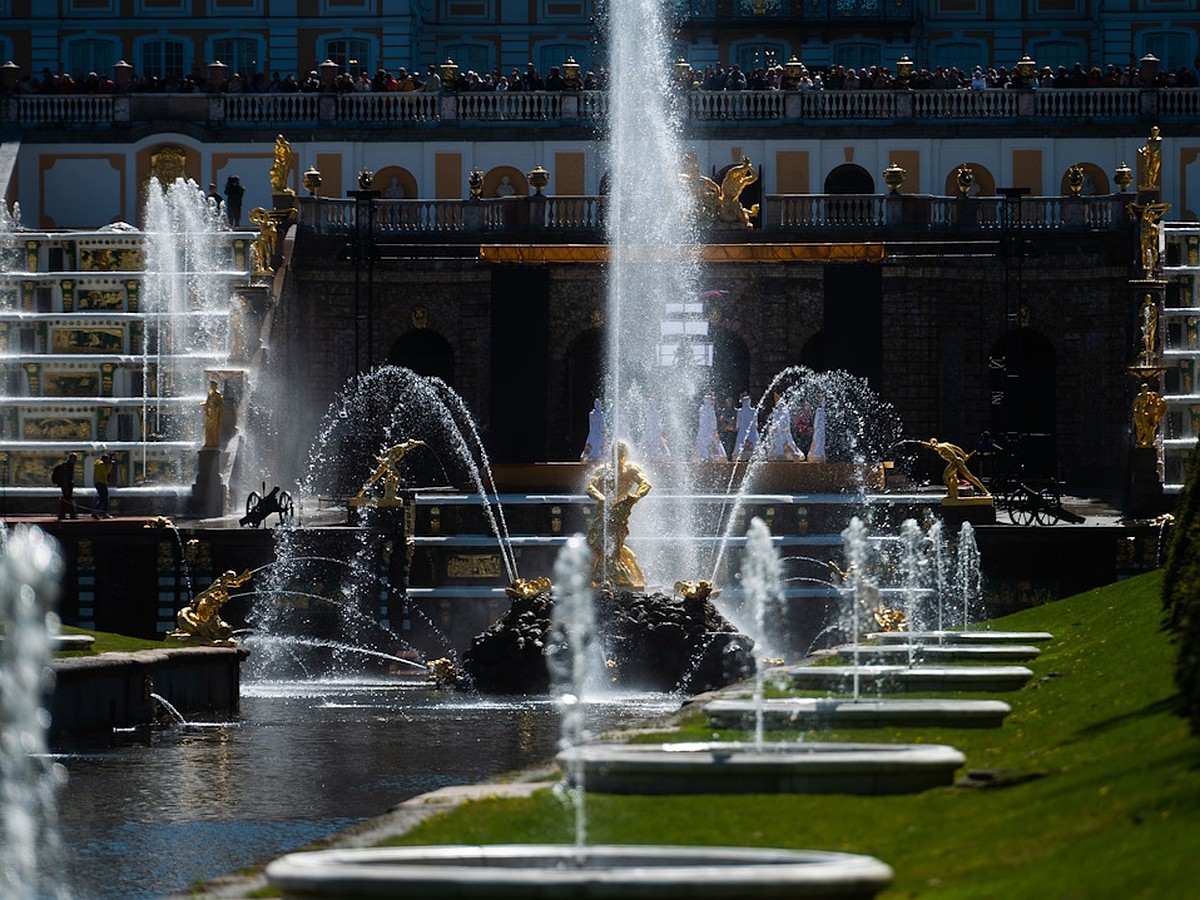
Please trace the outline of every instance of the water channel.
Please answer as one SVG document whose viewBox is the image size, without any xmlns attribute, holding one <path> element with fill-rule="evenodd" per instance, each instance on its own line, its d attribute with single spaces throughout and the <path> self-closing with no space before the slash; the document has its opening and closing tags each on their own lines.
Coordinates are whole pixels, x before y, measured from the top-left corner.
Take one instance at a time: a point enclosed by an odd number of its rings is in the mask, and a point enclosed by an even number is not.
<svg viewBox="0 0 1200 900">
<path fill-rule="evenodd" d="M 70 895 L 81 900 L 131 900 L 161 897 L 184 890 L 193 882 L 212 878 L 273 857 L 383 813 L 407 798 L 445 786 L 476 782 L 488 776 L 552 757 L 561 731 L 557 708 L 549 697 L 503 699 L 437 691 L 413 680 L 362 680 L 243 683 L 241 715 L 229 721 L 162 727 L 147 736 L 124 736 L 112 746 L 66 751 L 59 758 L 70 774 L 58 800 Z M 589 700 L 591 727 L 596 730 L 677 708 L 679 700 L 664 694 Z"/>
</svg>

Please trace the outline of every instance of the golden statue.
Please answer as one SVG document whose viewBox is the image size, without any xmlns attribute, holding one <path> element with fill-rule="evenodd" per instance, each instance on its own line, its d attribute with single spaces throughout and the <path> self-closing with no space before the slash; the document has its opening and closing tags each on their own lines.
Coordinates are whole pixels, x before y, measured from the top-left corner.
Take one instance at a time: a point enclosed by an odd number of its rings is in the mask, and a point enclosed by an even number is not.
<svg viewBox="0 0 1200 900">
<path fill-rule="evenodd" d="M 272 194 L 294 195 L 294 190 L 289 187 L 289 182 L 298 170 L 298 165 L 289 142 L 282 135 L 278 135 L 275 140 L 274 158 L 270 171 Z"/>
<path fill-rule="evenodd" d="M 268 210 L 261 207 L 256 207 L 249 212 L 248 219 L 251 223 L 259 228 L 259 235 L 252 241 L 253 275 L 274 275 L 272 264 L 276 251 L 278 238 L 275 224 Z"/>
<path fill-rule="evenodd" d="M 617 471 L 615 475 L 611 464 L 603 465 L 596 470 L 587 487 L 587 494 L 597 501 L 597 510 L 588 530 L 586 542 L 593 554 L 593 584 L 598 586 L 604 583 L 640 589 L 645 588 L 645 580 L 634 553 L 625 544 L 629 531 L 629 517 L 634 504 L 650 491 L 651 485 L 640 467 L 628 460 L 628 445 L 621 440 L 617 450 Z"/>
<path fill-rule="evenodd" d="M 221 430 L 224 406 L 224 400 L 218 389 L 217 381 L 210 381 L 207 396 L 201 406 L 204 412 L 204 449 L 221 449 Z"/>
<path fill-rule="evenodd" d="M 511 599 L 531 599 L 541 594 L 549 592 L 552 588 L 552 584 L 549 578 L 543 576 L 535 579 L 529 580 L 519 578 L 513 581 L 511 585 L 504 590 Z"/>
<path fill-rule="evenodd" d="M 1151 388 L 1148 382 L 1143 382 L 1141 389 L 1134 401 L 1132 407 L 1137 447 L 1154 447 L 1158 425 L 1167 408 L 1167 402 Z"/>
<path fill-rule="evenodd" d="M 365 500 L 371 489 L 381 480 L 384 484 L 384 494 L 379 505 L 395 505 L 399 503 L 396 493 L 403 482 L 399 469 L 399 463 L 410 450 L 425 445 L 424 441 L 414 439 L 405 441 L 387 448 L 376 457 L 377 467 L 374 473 L 362 487 L 354 500 Z"/>
<path fill-rule="evenodd" d="M 237 643 L 232 637 L 232 627 L 220 618 L 219 611 L 230 599 L 229 590 L 241 586 L 251 579 L 251 573 L 247 570 L 240 574 L 228 569 L 177 614 L 177 629 L 168 633 L 165 639 L 173 642 L 222 646 L 233 646 Z"/>
<path fill-rule="evenodd" d="M 714 588 L 712 581 L 702 580 L 696 581 L 676 581 L 674 585 L 674 591 L 682 596 L 686 601 L 703 601 L 714 598 L 720 595 L 720 589 Z"/>
<path fill-rule="evenodd" d="M 172 146 L 167 146 L 152 154 L 150 168 L 151 177 L 156 178 L 164 191 L 178 180 L 187 178 L 186 170 L 187 154 L 183 148 Z"/>
<path fill-rule="evenodd" d="M 758 180 L 757 174 L 748 157 L 743 156 L 742 160 L 727 171 L 720 185 L 700 172 L 695 159 L 689 158 L 686 171 L 680 175 L 690 189 L 699 215 L 710 224 L 751 227 L 751 219 L 759 213 L 759 205 L 755 204 L 748 209 L 742 206 L 740 197 L 744 189 Z"/>
<path fill-rule="evenodd" d="M 967 462 L 974 452 L 968 453 L 956 445 L 931 438 L 927 441 L 916 442 L 931 449 L 944 459 L 948 464 L 942 476 L 951 500 L 959 500 L 959 479 L 965 480 L 979 491 L 982 497 L 991 497 L 990 493 L 980 480 L 968 469 Z"/>
<path fill-rule="evenodd" d="M 1162 140 L 1159 134 L 1159 128 L 1155 125 L 1151 130 L 1147 143 L 1141 148 L 1137 150 L 1137 190 L 1142 191 L 1159 191 L 1161 187 L 1161 151 Z"/>
<path fill-rule="evenodd" d="M 1139 317 L 1142 343 L 1141 363 L 1147 365 L 1153 365 L 1158 327 L 1158 315 L 1157 306 L 1151 295 L 1147 293 L 1144 297 Z"/>
<path fill-rule="evenodd" d="M 1153 202 L 1142 205 L 1129 204 L 1129 209 L 1137 216 L 1139 223 L 1139 262 L 1145 271 L 1150 272 L 1157 270 L 1159 263 L 1159 246 L 1160 222 L 1170 208 L 1170 204 L 1161 202 Z"/>
</svg>

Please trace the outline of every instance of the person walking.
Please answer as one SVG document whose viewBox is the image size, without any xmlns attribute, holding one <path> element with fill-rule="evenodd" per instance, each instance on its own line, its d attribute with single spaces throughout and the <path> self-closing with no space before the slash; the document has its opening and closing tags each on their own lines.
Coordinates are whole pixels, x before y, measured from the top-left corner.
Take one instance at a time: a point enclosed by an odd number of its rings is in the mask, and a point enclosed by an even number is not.
<svg viewBox="0 0 1200 900">
<path fill-rule="evenodd" d="M 52 482 L 60 488 L 59 509 L 57 519 L 62 520 L 66 518 L 77 519 L 77 513 L 73 500 L 74 476 L 74 468 L 79 456 L 74 452 L 70 452 L 64 461 L 53 468 L 51 476 Z"/>
<path fill-rule="evenodd" d="M 96 509 L 92 514 L 92 518 L 111 518 L 109 511 L 109 484 L 114 465 L 111 455 L 106 453 L 93 463 L 93 481 L 98 497 Z"/>
</svg>

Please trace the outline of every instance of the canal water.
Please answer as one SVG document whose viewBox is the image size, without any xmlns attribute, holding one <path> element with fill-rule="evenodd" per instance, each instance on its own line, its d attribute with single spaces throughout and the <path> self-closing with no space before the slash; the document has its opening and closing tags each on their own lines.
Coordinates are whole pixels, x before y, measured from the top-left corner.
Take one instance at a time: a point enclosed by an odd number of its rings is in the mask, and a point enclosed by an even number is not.
<svg viewBox="0 0 1200 900">
<path fill-rule="evenodd" d="M 113 746 L 64 752 L 58 757 L 70 774 L 58 801 L 70 893 L 79 900 L 154 898 L 185 890 L 189 885 L 259 863 L 383 813 L 407 798 L 445 786 L 465 784 L 546 759 L 556 751 L 560 728 L 557 706 L 548 697 L 501 699 L 432 690 L 422 682 L 382 679 L 243 683 L 241 713 L 234 719 L 162 727 L 148 734 L 120 736 Z M 676 709 L 679 699 L 664 695 L 589 700 L 589 718 L 595 731 Z"/>
</svg>

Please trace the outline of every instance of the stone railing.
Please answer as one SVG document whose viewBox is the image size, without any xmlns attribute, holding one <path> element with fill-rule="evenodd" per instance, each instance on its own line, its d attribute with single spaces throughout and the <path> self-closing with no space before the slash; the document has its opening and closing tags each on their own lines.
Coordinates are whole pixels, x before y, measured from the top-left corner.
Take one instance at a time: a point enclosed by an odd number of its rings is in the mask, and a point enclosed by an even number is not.
<svg viewBox="0 0 1200 900">
<path fill-rule="evenodd" d="M 595 126 L 604 122 L 609 99 L 605 92 L 539 92 L 303 94 L 217 94 L 19 95 L 0 99 L 0 124 L 14 124 L 25 128 L 98 126 L 158 121 L 191 122 L 234 128 L 308 126 L 337 127 L 389 126 L 409 124 L 470 125 L 529 123 Z M 792 123 L 841 121 L 878 124 L 927 121 L 1075 123 L 1101 121 L 1142 125 L 1145 121 L 1187 123 L 1200 119 L 1200 88 L 1148 90 L 1133 89 L 1044 89 L 1032 90 L 909 90 L 688 92 L 684 97 L 686 122 L 698 126 L 719 127 L 724 123 Z"/>
<path fill-rule="evenodd" d="M 885 195 L 765 195 L 757 228 L 749 234 L 786 234 L 790 239 L 813 240 L 833 232 L 862 231 L 879 240 L 889 232 L 988 234 L 995 235 L 1023 230 L 1031 233 L 1115 231 L 1132 226 L 1125 208 L 1134 195 L 1120 194 L 1091 197 L 1026 197 L 1012 200 L 1001 197 L 955 197 L 893 194 Z M 591 232 L 590 240 L 603 241 L 604 196 L 531 196 L 484 200 L 375 200 L 372 218 L 377 236 L 426 234 L 433 237 L 455 233 L 478 236 L 485 233 L 528 237 L 538 233 L 538 240 L 567 240 L 581 232 Z M 358 208 L 353 198 L 300 198 L 300 227 L 314 234 L 352 234 Z"/>
</svg>

